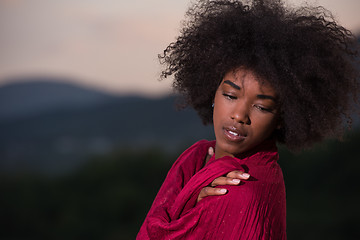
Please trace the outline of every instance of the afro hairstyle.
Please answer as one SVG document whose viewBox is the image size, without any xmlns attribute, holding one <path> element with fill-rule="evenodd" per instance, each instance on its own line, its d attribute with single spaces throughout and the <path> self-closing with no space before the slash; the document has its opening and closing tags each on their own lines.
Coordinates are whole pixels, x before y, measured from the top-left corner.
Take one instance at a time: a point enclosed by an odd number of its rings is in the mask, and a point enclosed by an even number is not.
<svg viewBox="0 0 360 240">
<path fill-rule="evenodd" d="M 182 22 L 180 34 L 174 42 L 169 45 L 159 57 L 160 62 L 165 66 L 161 74 L 161 79 L 174 76 L 173 88 L 183 96 L 185 105 L 193 107 L 198 113 L 204 124 L 211 124 L 213 112 L 212 105 L 216 90 L 227 72 L 243 67 L 252 70 L 259 79 L 266 79 L 277 92 L 279 104 L 281 128 L 274 133 L 278 142 L 285 144 L 291 150 L 298 150 L 306 148 L 328 137 L 340 138 L 346 129 L 351 126 L 351 114 L 357 109 L 354 103 L 359 100 L 358 63 L 358 42 L 351 32 L 338 24 L 329 11 L 321 7 L 306 6 L 295 8 L 287 6 L 280 0 L 260 0 L 246 1 L 224 0 L 200 0 L 192 5 L 186 13 L 186 20 Z"/>
</svg>

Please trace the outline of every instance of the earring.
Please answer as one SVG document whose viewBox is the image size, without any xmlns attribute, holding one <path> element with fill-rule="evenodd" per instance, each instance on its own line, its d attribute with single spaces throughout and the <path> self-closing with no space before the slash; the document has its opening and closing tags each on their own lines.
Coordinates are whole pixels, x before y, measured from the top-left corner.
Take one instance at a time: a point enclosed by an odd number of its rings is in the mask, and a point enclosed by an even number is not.
<svg viewBox="0 0 360 240">
<path fill-rule="evenodd" d="M 212 103 L 212 108 L 214 108 L 214 103 Z"/>
</svg>

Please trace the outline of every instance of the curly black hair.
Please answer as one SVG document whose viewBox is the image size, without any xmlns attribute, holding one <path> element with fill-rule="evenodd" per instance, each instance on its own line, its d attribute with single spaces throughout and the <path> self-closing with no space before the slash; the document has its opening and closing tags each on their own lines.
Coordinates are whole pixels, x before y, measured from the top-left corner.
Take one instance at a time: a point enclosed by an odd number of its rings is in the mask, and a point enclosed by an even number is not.
<svg viewBox="0 0 360 240">
<path fill-rule="evenodd" d="M 176 41 L 170 44 L 159 57 L 161 63 L 166 66 L 161 75 L 161 79 L 174 75 L 173 88 L 184 96 L 186 104 L 192 106 L 198 113 L 205 124 L 212 123 L 212 104 L 215 93 L 225 74 L 240 67 L 244 67 L 253 71 L 259 78 L 266 79 L 277 92 L 280 104 L 280 117 L 283 127 L 276 132 L 277 141 L 285 144 L 290 150 L 297 150 L 309 147 L 327 137 L 340 137 L 346 128 L 351 126 L 351 114 L 355 108 L 354 102 L 358 102 L 359 87 L 357 66 L 358 44 L 354 35 L 336 22 L 330 12 L 322 7 L 314 7 L 308 6 L 295 9 L 285 6 L 281 0 L 255 0 L 251 1 L 219 0 L 201 0 L 191 6 L 186 14 L 187 18 L 183 23 L 181 32 Z"/>
</svg>

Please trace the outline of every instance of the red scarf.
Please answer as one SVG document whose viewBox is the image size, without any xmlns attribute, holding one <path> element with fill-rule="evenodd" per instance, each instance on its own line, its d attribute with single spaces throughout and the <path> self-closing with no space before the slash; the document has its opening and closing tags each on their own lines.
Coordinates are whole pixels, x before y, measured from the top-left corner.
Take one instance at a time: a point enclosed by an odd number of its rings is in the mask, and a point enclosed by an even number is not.
<svg viewBox="0 0 360 240">
<path fill-rule="evenodd" d="M 285 225 L 286 221 L 285 198 L 285 189 L 282 172 L 277 162 L 278 156 L 277 149 L 274 141 L 267 141 L 239 158 L 225 157 L 217 159 L 212 157 L 204 167 L 204 162 L 209 146 L 214 147 L 215 141 L 210 142 L 205 140 L 201 140 L 193 145 L 182 154 L 173 165 L 156 197 L 150 210 L 137 236 L 137 240 L 150 239 L 196 239 L 233 240 L 231 239 L 252 240 L 264 239 L 281 240 L 286 239 Z M 198 194 L 202 188 L 209 185 L 216 178 L 234 170 L 241 170 L 248 173 L 252 176 L 247 180 L 242 180 L 239 186 L 220 186 L 229 190 L 224 196 L 209 196 L 197 203 Z"/>
</svg>

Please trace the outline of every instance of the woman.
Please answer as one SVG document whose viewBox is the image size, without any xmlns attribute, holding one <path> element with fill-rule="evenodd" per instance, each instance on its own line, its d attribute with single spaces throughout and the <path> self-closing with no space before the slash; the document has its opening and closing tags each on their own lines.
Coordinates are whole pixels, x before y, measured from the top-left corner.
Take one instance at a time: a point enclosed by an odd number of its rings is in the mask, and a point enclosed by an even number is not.
<svg viewBox="0 0 360 240">
<path fill-rule="evenodd" d="M 281 170 L 277 162 L 278 156 L 276 143 L 283 144 L 291 150 L 297 150 L 309 147 L 315 143 L 334 136 L 340 137 L 347 124 L 343 119 L 349 119 L 353 109 L 353 99 L 358 99 L 359 88 L 357 80 L 358 74 L 352 63 L 357 55 L 355 38 L 349 31 L 338 25 L 327 11 L 322 8 L 304 8 L 294 9 L 286 8 L 281 1 L 255 0 L 247 4 L 240 1 L 217 0 L 213 1 L 200 1 L 187 11 L 188 20 L 184 24 L 177 41 L 169 45 L 160 58 L 167 67 L 162 74 L 164 78 L 174 74 L 174 86 L 185 98 L 188 104 L 197 111 L 205 124 L 213 123 L 216 141 L 198 141 L 181 155 L 170 170 L 140 230 L 136 239 L 286 239 L 285 187 Z M 215 151 L 209 158 L 208 149 Z"/>
</svg>

